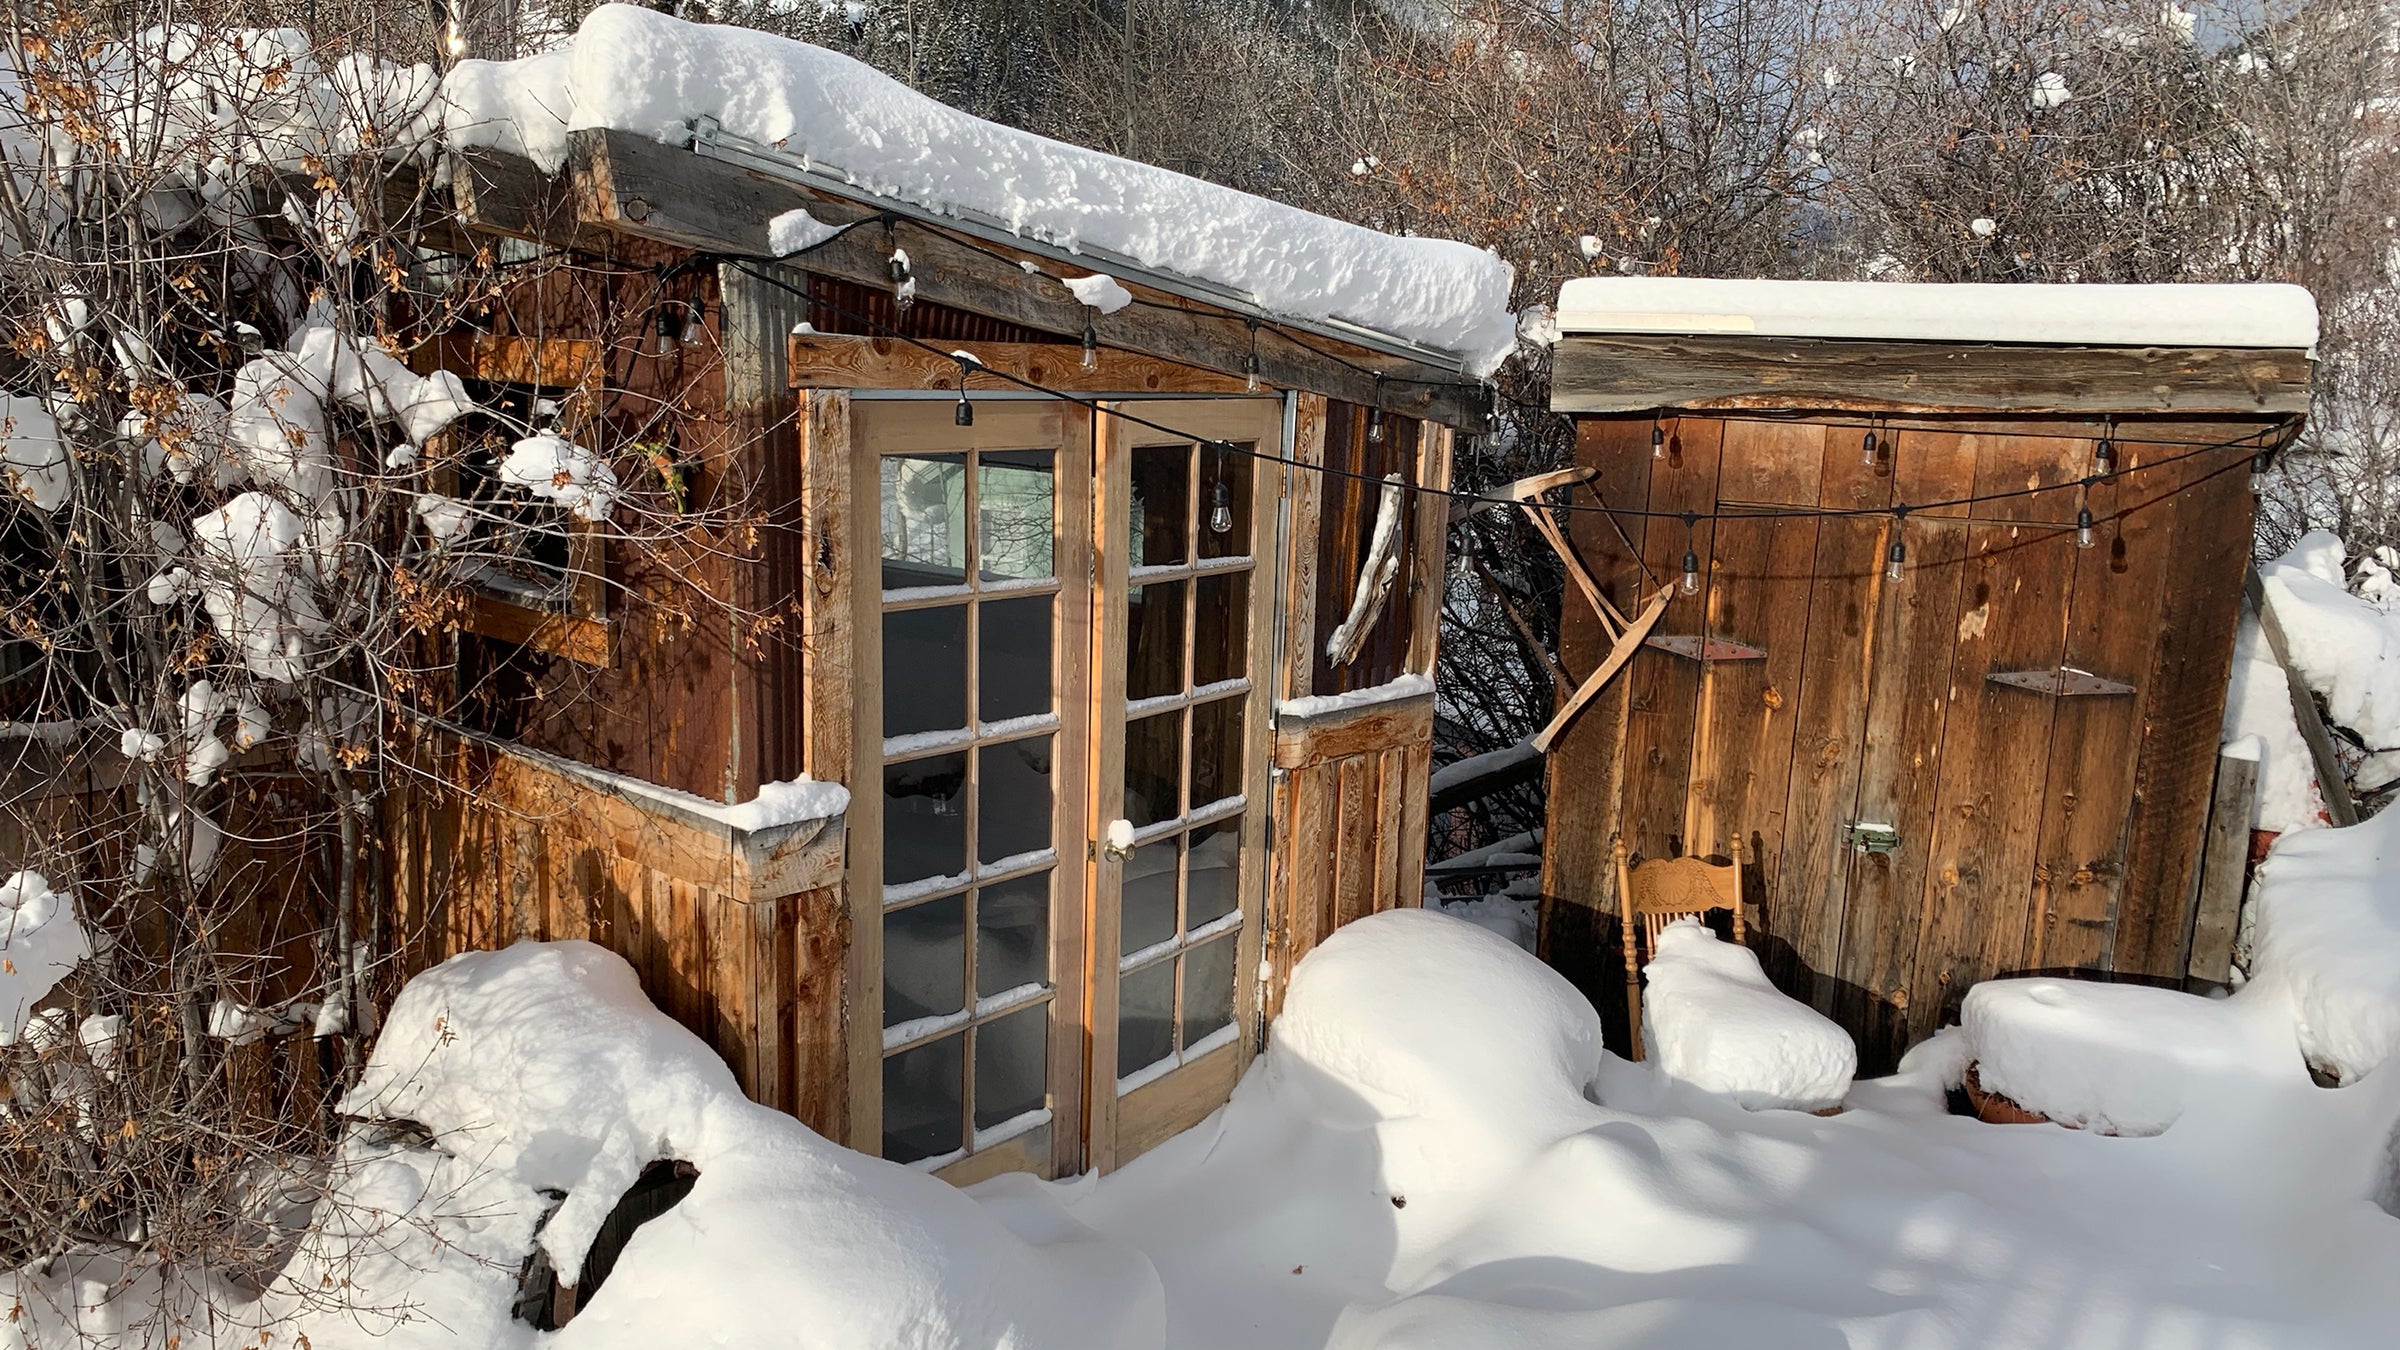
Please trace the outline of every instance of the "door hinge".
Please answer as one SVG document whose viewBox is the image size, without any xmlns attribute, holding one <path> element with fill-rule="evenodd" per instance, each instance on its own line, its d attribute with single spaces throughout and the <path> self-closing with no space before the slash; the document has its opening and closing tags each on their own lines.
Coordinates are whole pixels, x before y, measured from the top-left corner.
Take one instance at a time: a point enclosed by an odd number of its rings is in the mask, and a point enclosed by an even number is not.
<svg viewBox="0 0 2400 1350">
<path fill-rule="evenodd" d="M 1845 840 L 1850 847 L 1859 852 L 1885 854 L 1893 853 L 1899 847 L 1900 839 L 1895 825 L 1879 822 L 1853 822 L 1845 827 Z"/>
</svg>

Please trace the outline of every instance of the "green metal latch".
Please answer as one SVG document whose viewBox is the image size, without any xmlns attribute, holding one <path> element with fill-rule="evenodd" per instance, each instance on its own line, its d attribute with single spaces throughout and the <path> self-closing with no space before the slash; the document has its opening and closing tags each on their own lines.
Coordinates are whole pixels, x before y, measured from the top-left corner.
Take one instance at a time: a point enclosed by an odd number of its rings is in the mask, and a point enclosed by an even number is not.
<svg viewBox="0 0 2400 1350">
<path fill-rule="evenodd" d="M 1897 830 L 1892 824 L 1877 822 L 1852 822 L 1845 829 L 1846 842 L 1858 852 L 1889 854 L 1897 850 L 1900 842 Z"/>
</svg>

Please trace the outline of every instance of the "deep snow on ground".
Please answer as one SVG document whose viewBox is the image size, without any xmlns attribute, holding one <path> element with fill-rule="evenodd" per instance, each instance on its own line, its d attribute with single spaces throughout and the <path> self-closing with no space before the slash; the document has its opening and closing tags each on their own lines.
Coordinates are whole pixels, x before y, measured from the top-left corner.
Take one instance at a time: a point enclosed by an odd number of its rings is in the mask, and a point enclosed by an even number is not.
<svg viewBox="0 0 2400 1350">
<path fill-rule="evenodd" d="M 283 1311 L 313 1347 L 1038 1346 L 1066 1350 L 1565 1347 L 2279 1347 L 2389 1345 L 2400 1318 L 2400 1223 L 2387 1212 L 2400 1075 L 2378 1070 L 2339 1090 L 2315 1086 L 2302 1064 L 2303 1027 L 2364 1054 L 2396 995 L 2371 979 L 2331 986 L 2317 931 L 2273 918 L 2330 901 L 2353 927 L 2331 937 L 2367 965 L 2400 966 L 2400 943 L 2369 919 L 2400 909 L 2381 824 L 2309 834 L 2307 856 L 2267 869 L 2264 968 L 2240 993 L 2220 1001 L 2163 992 L 2104 1049 L 2148 1074 L 2123 1101 L 2174 1103 L 2148 1137 L 1979 1123 L 1944 1110 L 1970 1041 L 1950 1031 L 1912 1053 L 1899 1076 L 1853 1086 L 1842 1116 L 1751 1110 L 1604 1053 L 1593 1009 L 1561 979 L 1502 936 L 1433 911 L 1394 910 L 1345 927 L 1300 964 L 1268 1048 L 1222 1112 L 1109 1177 L 1046 1183 L 1016 1175 L 961 1193 L 923 1174 L 834 1147 L 788 1118 L 746 1102 L 706 1045 L 650 1008 L 624 963 L 590 944 L 533 944 L 457 958 L 413 982 L 392 1011 L 367 1081 L 344 1105 L 362 1121 L 338 1174 L 345 1205 L 311 1235 L 284 1281 L 259 1304 L 217 1307 L 221 1336 L 204 1336 L 183 1289 L 181 1347 L 256 1345 L 244 1326 Z M 650 1158 L 692 1160 L 701 1176 L 689 1198 L 636 1233 L 608 1281 L 564 1331 L 541 1337 L 506 1316 L 517 1268 L 538 1241 L 572 1265 L 598 1219 Z M 2039 1018 L 2016 1020 L 2003 1074 L 2029 1100 L 2088 1088 L 2093 1056 Z M 63 1308 L 106 1288 L 107 1269 L 87 1261 L 19 1281 L 20 1317 L 0 1325 L 0 1347 L 54 1344 Z M 331 1278 L 369 1311 L 340 1313 L 305 1304 Z M 2177 1037 L 2212 1020 L 2240 1028 L 2194 1055 Z M 160 1297 L 153 1281 L 107 1312 L 120 1318 Z M 2003 1004 L 2057 981 L 1987 985 Z"/>
</svg>

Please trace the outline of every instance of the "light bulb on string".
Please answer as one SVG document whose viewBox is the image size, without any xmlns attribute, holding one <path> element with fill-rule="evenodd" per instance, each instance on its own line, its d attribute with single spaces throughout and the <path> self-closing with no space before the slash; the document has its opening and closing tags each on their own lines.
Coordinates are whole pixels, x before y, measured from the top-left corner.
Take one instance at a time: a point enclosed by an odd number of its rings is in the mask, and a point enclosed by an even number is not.
<svg viewBox="0 0 2400 1350">
<path fill-rule="evenodd" d="M 1087 306 L 1086 321 L 1082 331 L 1081 348 L 1081 367 L 1088 371 L 1098 368 L 1098 343 L 1092 311 Z"/>
<path fill-rule="evenodd" d="M 1894 511 L 1894 525 L 1892 542 L 1887 553 L 1886 579 L 1897 583 L 1903 579 L 1906 554 L 1903 532 L 1906 514 L 1905 508 Z"/>
<path fill-rule="evenodd" d="M 1662 460 L 1666 459 L 1665 436 L 1662 425 L 1655 417 L 1650 435 L 1650 441 L 1654 460 Z"/>
<path fill-rule="evenodd" d="M 1869 469 L 1877 468 L 1879 443 L 1876 432 L 1870 428 L 1865 433 L 1862 440 L 1862 467 Z"/>
<path fill-rule="evenodd" d="M 1230 534 L 1234 524 L 1231 490 L 1224 473 L 1225 463 L 1225 448 L 1221 442 L 1216 450 L 1216 474 L 1211 489 L 1211 508 L 1207 523 L 1211 532 L 1220 535 Z"/>
<path fill-rule="evenodd" d="M 1368 443 L 1379 445 L 1384 441 L 1383 411 L 1382 407 L 1385 376 L 1378 371 L 1375 375 L 1374 405 L 1370 409 L 1366 438 Z"/>
<path fill-rule="evenodd" d="M 969 363 L 962 358 L 959 363 L 958 401 L 954 410 L 954 425 L 961 427 L 971 427 L 974 422 L 974 409 L 968 397 L 967 382 Z"/>
<path fill-rule="evenodd" d="M 1245 360 L 1245 392 L 1257 393 L 1261 386 L 1261 364 L 1258 352 L 1258 321 L 1253 319 L 1249 321 L 1249 347 Z"/>
<path fill-rule="evenodd" d="M 2264 492 L 2269 485 L 2274 465 L 2272 450 L 2261 449 L 2253 457 L 2249 483 L 2250 489 L 2254 494 Z"/>
<path fill-rule="evenodd" d="M 2076 542 L 2079 549 L 2088 549 L 2094 546 L 2095 539 L 2095 520 L 2088 507 L 2079 509 L 2077 520 Z"/>
<path fill-rule="evenodd" d="M 2104 435 L 2098 442 L 2095 449 L 2095 462 L 2099 475 L 2105 476 L 2114 472 L 2115 450 L 2112 439 Z"/>
<path fill-rule="evenodd" d="M 1695 513 L 1686 512 L 1683 517 L 1687 536 L 1687 548 L 1683 558 L 1683 573 L 1680 586 L 1682 594 L 1689 596 L 1697 594 L 1700 588 L 1699 558 L 1692 544 L 1692 536 L 1697 517 Z"/>
</svg>

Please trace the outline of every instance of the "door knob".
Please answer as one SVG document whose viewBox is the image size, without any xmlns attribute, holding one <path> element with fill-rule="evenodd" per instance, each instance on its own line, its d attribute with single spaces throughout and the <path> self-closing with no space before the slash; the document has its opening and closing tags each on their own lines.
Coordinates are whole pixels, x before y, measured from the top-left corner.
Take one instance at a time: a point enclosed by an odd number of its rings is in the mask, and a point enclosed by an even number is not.
<svg viewBox="0 0 2400 1350">
<path fill-rule="evenodd" d="M 1134 829 L 1129 820 L 1120 818 L 1111 822 L 1105 830 L 1102 842 L 1102 849 L 1106 856 L 1112 860 L 1122 862 L 1130 858 L 1134 848 Z"/>
</svg>

